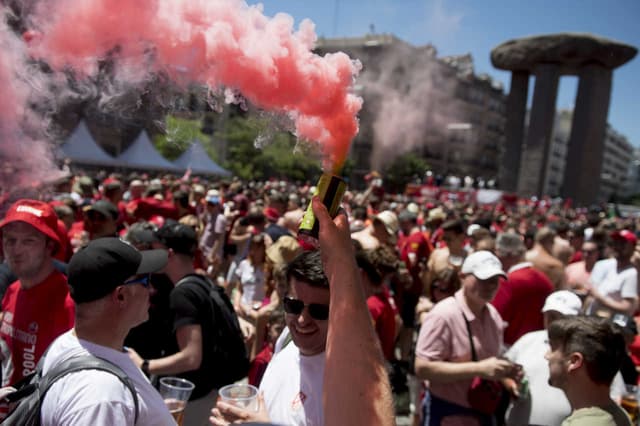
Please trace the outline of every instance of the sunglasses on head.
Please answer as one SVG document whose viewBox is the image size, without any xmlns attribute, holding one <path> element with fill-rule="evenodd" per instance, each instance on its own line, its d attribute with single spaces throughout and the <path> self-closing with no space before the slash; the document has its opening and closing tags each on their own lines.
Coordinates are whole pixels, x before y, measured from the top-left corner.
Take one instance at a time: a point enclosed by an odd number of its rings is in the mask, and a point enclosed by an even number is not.
<svg viewBox="0 0 640 426">
<path fill-rule="evenodd" d="M 287 314 L 300 315 L 304 309 L 305 305 L 308 308 L 309 314 L 313 319 L 318 320 L 327 320 L 329 315 L 329 304 L 318 304 L 314 303 L 308 304 L 304 304 L 304 302 L 300 300 L 292 298 L 288 296 L 284 298 L 284 310 Z"/>
<path fill-rule="evenodd" d="M 123 283 L 125 285 L 129 285 L 140 284 L 144 286 L 142 287 L 149 288 L 150 286 L 150 274 L 147 274 L 142 276 L 128 280 Z"/>
</svg>

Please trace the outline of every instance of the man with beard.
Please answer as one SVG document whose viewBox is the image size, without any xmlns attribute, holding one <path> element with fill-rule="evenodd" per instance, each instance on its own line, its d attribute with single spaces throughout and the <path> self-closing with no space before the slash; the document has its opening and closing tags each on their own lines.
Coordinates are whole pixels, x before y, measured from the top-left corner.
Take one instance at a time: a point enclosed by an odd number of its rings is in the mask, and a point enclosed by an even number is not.
<svg viewBox="0 0 640 426">
<path fill-rule="evenodd" d="M 625 353 L 625 342 L 621 331 L 607 319 L 592 317 L 578 317 L 563 318 L 553 322 L 548 329 L 550 349 L 546 356 L 549 366 L 549 384 L 563 390 L 573 409 L 572 414 L 562 422 L 562 426 L 583 425 L 605 425 L 630 426 L 631 422 L 626 414 L 610 397 L 610 386 Z"/>
</svg>

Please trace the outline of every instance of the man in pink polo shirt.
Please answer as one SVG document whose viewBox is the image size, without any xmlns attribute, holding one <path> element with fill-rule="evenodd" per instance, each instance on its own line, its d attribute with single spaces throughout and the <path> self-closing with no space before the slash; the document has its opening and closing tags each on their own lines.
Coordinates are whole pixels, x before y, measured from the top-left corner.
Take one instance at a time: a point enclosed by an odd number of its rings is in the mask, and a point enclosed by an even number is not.
<svg viewBox="0 0 640 426">
<path fill-rule="evenodd" d="M 454 295 L 439 302 L 426 316 L 421 328 L 416 347 L 415 371 L 417 377 L 428 382 L 428 393 L 425 399 L 425 414 L 424 425 L 491 425 L 494 417 L 472 409 L 467 398 L 468 389 L 474 377 L 478 376 L 488 379 L 498 380 L 507 377 L 518 378 L 520 370 L 516 364 L 498 357 L 501 353 L 503 345 L 503 322 L 497 310 L 490 304 L 498 288 L 500 277 L 507 278 L 500 261 L 489 251 L 477 251 L 466 257 L 460 272 L 462 287 Z M 473 359 L 467 320 L 469 324 L 477 359 Z"/>
</svg>

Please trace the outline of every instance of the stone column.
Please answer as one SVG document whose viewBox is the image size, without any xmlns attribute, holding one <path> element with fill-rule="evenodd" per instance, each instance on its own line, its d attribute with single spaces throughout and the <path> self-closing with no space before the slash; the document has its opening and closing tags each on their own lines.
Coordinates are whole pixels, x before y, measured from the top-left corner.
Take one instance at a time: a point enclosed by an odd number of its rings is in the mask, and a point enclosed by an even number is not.
<svg viewBox="0 0 640 426">
<path fill-rule="evenodd" d="M 563 185 L 563 196 L 573 198 L 576 205 L 588 205 L 598 201 L 596 197 L 599 191 L 604 150 L 604 144 L 612 81 L 612 70 L 600 65 L 593 63 L 583 67 L 579 73 L 579 82 L 565 167 Z"/>
<path fill-rule="evenodd" d="M 515 192 L 518 187 L 518 179 L 523 141 L 529 79 L 529 73 L 525 71 L 512 71 L 510 91 L 507 99 L 506 106 L 505 139 L 505 148 L 501 159 L 500 176 L 500 187 L 509 192 Z"/>
<path fill-rule="evenodd" d="M 560 73 L 560 67 L 556 64 L 540 64 L 535 67 L 534 74 L 536 78 L 532 105 L 530 115 L 528 131 L 522 157 L 518 185 L 518 193 L 523 196 L 542 195 L 544 190 L 550 141 L 555 115 L 558 84 Z"/>
</svg>

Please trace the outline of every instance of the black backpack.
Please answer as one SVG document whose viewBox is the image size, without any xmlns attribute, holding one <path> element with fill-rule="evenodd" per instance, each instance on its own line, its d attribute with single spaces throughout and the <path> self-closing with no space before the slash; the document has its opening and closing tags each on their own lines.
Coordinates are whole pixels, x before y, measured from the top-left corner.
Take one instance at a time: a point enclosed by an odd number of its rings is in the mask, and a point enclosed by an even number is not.
<svg viewBox="0 0 640 426">
<path fill-rule="evenodd" d="M 216 372 L 215 382 L 216 388 L 232 383 L 247 376 L 249 368 L 249 359 L 240 325 L 232 304 L 223 287 L 213 283 L 205 277 L 197 274 L 190 274 L 180 280 L 178 284 L 192 283 L 197 284 L 197 288 L 207 294 L 212 306 L 213 317 L 214 349 L 214 365 L 220 366 Z"/>
<path fill-rule="evenodd" d="M 50 387 L 59 379 L 68 374 L 82 370 L 90 369 L 106 371 L 116 376 L 129 390 L 133 397 L 135 408 L 135 423 L 137 423 L 139 411 L 139 404 L 135 386 L 121 368 L 106 360 L 90 355 L 73 357 L 62 362 L 53 368 L 46 374 L 42 376 L 42 359 L 38 364 L 35 372 L 25 377 L 13 386 L 18 390 L 6 396 L 5 401 L 17 404 L 0 424 L 4 425 L 39 426 L 41 422 L 40 414 L 41 404 Z"/>
</svg>

